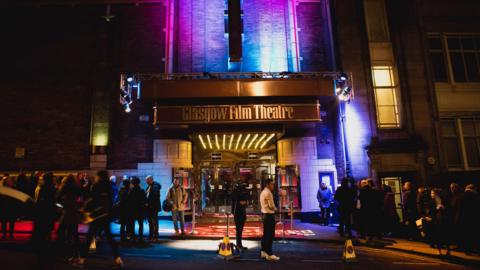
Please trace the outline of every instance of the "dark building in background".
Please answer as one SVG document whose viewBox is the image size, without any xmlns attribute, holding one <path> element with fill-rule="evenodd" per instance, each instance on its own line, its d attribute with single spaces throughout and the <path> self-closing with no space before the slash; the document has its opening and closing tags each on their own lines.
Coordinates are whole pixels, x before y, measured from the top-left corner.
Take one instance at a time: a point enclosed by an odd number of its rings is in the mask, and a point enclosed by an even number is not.
<svg viewBox="0 0 480 270">
<path fill-rule="evenodd" d="M 315 195 L 321 181 L 335 188 L 340 178 L 350 175 L 356 178 L 372 177 L 380 183 L 392 185 L 399 194 L 401 181 L 442 184 L 451 180 L 474 181 L 480 168 L 479 75 L 480 57 L 479 4 L 474 1 L 386 0 L 275 0 L 255 1 L 197 0 L 91 1 L 82 4 L 66 1 L 15 1 L 0 4 L 0 30 L 5 38 L 0 46 L 4 61 L 2 67 L 2 131 L 0 135 L 0 169 L 5 171 L 28 170 L 85 171 L 106 168 L 117 174 L 152 175 L 166 187 L 174 175 L 183 177 L 185 187 L 198 194 L 204 211 L 216 211 L 227 202 L 226 189 L 238 178 L 247 178 L 253 191 L 259 189 L 264 178 L 275 177 L 287 194 L 282 204 L 292 203 L 301 212 L 317 211 Z M 121 89 L 130 89 L 131 112 L 125 112 L 126 97 L 120 99 Z M 343 101 L 345 95 L 353 94 L 350 102 Z"/>
</svg>

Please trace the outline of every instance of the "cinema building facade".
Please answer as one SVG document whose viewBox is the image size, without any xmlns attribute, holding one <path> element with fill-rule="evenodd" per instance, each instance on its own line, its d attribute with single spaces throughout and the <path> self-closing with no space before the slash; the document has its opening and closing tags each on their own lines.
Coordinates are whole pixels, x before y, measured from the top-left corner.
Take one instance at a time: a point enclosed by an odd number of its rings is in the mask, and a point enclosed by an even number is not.
<svg viewBox="0 0 480 270">
<path fill-rule="evenodd" d="M 46 169 L 62 172 L 107 169 L 118 176 L 127 175 L 152 176 L 163 185 L 163 199 L 173 177 L 178 176 L 190 194 L 189 210 L 195 197 L 199 211 L 214 213 L 222 210 L 229 202 L 229 192 L 237 180 L 246 179 L 253 194 L 258 194 L 265 179 L 274 178 L 283 192 L 280 200 L 283 207 L 292 206 L 296 211 L 305 213 L 319 210 L 315 195 L 322 181 L 335 190 L 343 176 L 350 176 L 357 180 L 370 177 L 378 183 L 392 185 L 400 201 L 401 183 L 408 180 L 421 184 L 440 179 L 443 168 L 439 140 L 438 112 L 427 59 L 426 34 L 418 25 L 419 5 L 428 5 L 427 1 L 341 0 L 308 0 L 226 1 L 161 0 L 157 1 L 112 1 L 108 4 L 91 1 L 87 4 L 52 4 L 46 0 L 43 4 L 13 3 L 2 8 L 4 25 L 15 24 L 18 35 L 4 46 L 13 52 L 8 60 L 16 64 L 6 71 L 13 79 L 4 86 L 14 92 L 5 102 L 10 109 L 8 126 L 14 133 L 1 135 L 6 143 L 1 146 L 2 171 Z M 26 100 L 27 109 L 18 115 L 15 100 Z M 21 16 L 34 16 L 38 23 L 34 25 L 21 21 Z M 250 211 L 259 212 L 256 195 Z M 41 88 L 44 94 L 33 98 L 30 93 Z M 57 124 L 45 124 L 48 118 Z M 24 129 L 31 125 L 40 130 Z M 42 106 L 46 101 L 56 106 Z"/>
</svg>

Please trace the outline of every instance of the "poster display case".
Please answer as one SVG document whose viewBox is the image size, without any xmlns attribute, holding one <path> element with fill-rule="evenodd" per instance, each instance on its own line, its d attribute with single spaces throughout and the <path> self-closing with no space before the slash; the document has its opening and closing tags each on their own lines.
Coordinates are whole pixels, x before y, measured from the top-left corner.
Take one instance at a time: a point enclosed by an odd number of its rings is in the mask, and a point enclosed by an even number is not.
<svg viewBox="0 0 480 270">
<path fill-rule="evenodd" d="M 280 206 L 284 209 L 290 208 L 291 202 L 294 210 L 301 210 L 301 204 L 300 183 L 298 165 L 288 165 L 286 166 L 280 166 L 276 168 L 277 183 L 279 191 L 279 202 Z"/>
<path fill-rule="evenodd" d="M 188 168 L 173 168 L 172 177 L 173 175 L 172 182 L 175 177 L 178 177 L 180 180 L 180 184 L 185 190 L 188 196 L 187 201 L 185 204 L 185 211 L 190 211 L 192 210 L 194 191 L 194 183 L 192 169 Z"/>
</svg>

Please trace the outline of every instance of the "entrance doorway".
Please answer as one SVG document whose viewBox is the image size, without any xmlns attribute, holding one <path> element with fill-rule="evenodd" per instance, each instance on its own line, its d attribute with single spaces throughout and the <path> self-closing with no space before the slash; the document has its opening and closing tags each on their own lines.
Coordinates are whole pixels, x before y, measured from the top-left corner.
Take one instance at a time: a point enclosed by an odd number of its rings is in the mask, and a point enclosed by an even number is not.
<svg viewBox="0 0 480 270">
<path fill-rule="evenodd" d="M 232 202 L 231 197 L 236 185 L 240 182 L 245 182 L 250 195 L 250 201 L 248 202 L 247 213 L 260 213 L 259 195 L 267 178 L 274 178 L 273 169 L 275 165 L 275 160 L 265 159 L 263 160 L 234 160 L 222 162 L 214 162 L 206 161 L 200 163 L 204 165 L 199 168 L 200 175 L 201 201 L 201 211 L 204 213 L 219 213 L 221 214 L 231 212 L 231 208 Z"/>
<path fill-rule="evenodd" d="M 232 194 L 237 184 L 241 182 L 246 183 L 250 196 L 250 201 L 248 202 L 247 213 L 260 213 L 259 195 L 264 185 L 265 180 L 269 178 L 274 179 L 275 174 L 276 156 L 276 142 L 275 144 L 276 133 L 247 132 L 243 133 L 232 133 L 228 134 L 219 132 L 220 133 L 208 133 L 196 134 L 190 135 L 194 142 L 193 162 L 197 177 L 196 184 L 197 189 L 201 202 L 197 202 L 197 210 L 204 214 L 222 214 L 231 212 L 232 198 Z"/>
</svg>

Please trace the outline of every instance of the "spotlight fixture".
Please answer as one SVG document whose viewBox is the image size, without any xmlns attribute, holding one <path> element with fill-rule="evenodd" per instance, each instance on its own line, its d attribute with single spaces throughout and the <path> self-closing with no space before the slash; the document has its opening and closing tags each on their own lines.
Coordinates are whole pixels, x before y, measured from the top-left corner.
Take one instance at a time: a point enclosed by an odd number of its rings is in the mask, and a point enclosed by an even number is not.
<svg viewBox="0 0 480 270">
<path fill-rule="evenodd" d="M 122 106 L 124 106 L 124 110 L 126 113 L 130 113 L 131 112 L 131 108 L 129 104 L 130 103 L 126 103 Z"/>
<path fill-rule="evenodd" d="M 348 75 L 345 73 L 341 73 L 339 77 L 339 80 L 344 81 L 346 81 L 348 79 Z"/>
</svg>

